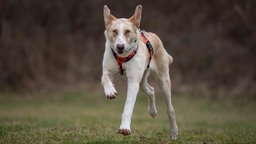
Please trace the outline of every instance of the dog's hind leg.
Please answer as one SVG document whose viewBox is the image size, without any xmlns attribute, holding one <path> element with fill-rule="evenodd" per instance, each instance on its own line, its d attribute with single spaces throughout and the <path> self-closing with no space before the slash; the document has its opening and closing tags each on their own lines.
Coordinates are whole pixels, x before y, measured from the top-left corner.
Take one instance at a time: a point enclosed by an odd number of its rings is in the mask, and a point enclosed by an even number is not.
<svg viewBox="0 0 256 144">
<path fill-rule="evenodd" d="M 168 65 L 162 61 L 158 63 L 157 68 L 155 71 L 156 77 L 158 81 L 158 83 L 164 96 L 165 101 L 167 106 L 167 114 L 169 119 L 170 127 L 170 134 L 173 140 L 177 139 L 178 133 L 178 128 L 176 122 L 175 114 L 174 109 L 172 105 L 171 98 L 171 82 L 169 74 L 169 65 Z"/>
<path fill-rule="evenodd" d="M 142 80 L 140 84 L 141 86 L 141 90 L 147 94 L 149 103 L 148 106 L 148 111 L 150 115 L 154 118 L 157 114 L 157 111 L 155 101 L 155 96 L 154 89 L 148 82 L 148 77 L 150 73 L 150 71 L 148 70 L 146 70 L 142 79 Z"/>
</svg>

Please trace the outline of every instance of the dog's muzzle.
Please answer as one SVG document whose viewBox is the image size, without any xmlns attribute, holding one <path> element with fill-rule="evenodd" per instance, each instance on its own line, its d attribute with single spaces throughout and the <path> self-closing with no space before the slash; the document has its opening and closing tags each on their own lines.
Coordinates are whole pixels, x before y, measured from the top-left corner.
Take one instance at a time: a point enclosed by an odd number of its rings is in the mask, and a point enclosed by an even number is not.
<svg viewBox="0 0 256 144">
<path fill-rule="evenodd" d="M 118 54 L 123 54 L 124 52 L 125 45 L 123 44 L 117 44 L 116 46 Z"/>
</svg>

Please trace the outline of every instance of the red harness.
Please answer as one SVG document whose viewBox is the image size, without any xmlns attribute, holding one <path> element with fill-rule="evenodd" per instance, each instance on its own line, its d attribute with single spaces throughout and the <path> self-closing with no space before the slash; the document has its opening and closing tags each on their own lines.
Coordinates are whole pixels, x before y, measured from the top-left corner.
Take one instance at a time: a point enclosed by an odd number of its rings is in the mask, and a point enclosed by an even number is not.
<svg viewBox="0 0 256 144">
<path fill-rule="evenodd" d="M 112 49 L 111 49 L 113 54 L 116 59 L 119 66 L 119 71 L 122 76 L 124 72 L 124 70 L 122 64 L 132 59 L 135 54 L 136 54 L 138 50 L 138 46 L 133 52 L 126 57 L 122 57 L 118 56 L 118 54 Z M 146 45 L 148 49 L 149 53 L 150 57 L 149 55 L 149 60 L 147 68 L 149 68 L 150 64 L 150 62 L 152 58 L 154 51 L 152 46 L 150 42 L 145 36 L 142 30 L 139 28 L 140 33 L 140 37 L 141 37 L 143 41 Z"/>
<path fill-rule="evenodd" d="M 135 54 L 137 53 L 138 49 L 139 48 L 136 49 L 130 54 L 126 57 L 121 57 L 116 54 L 113 49 L 111 49 L 113 54 L 116 59 L 119 66 L 119 71 L 122 76 L 124 71 L 124 70 L 122 66 L 122 64 L 132 59 Z"/>
<path fill-rule="evenodd" d="M 153 47 L 150 42 L 145 36 L 143 32 L 144 31 L 139 28 L 139 30 L 141 34 L 140 35 L 142 39 L 146 45 L 146 46 L 148 49 L 150 55 L 148 64 L 147 68 L 149 68 L 150 64 L 150 62 L 154 53 L 154 51 Z"/>
</svg>

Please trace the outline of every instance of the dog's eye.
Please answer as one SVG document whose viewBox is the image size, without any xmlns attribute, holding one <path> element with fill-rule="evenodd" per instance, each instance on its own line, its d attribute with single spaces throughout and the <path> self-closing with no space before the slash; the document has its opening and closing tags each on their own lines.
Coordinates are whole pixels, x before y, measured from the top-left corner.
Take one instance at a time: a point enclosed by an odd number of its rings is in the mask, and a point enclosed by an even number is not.
<svg viewBox="0 0 256 144">
<path fill-rule="evenodd" d="M 115 29 L 112 31 L 114 35 L 118 35 L 118 31 Z"/>
<path fill-rule="evenodd" d="M 130 32 L 130 30 L 125 30 L 125 35 L 128 35 Z"/>
</svg>

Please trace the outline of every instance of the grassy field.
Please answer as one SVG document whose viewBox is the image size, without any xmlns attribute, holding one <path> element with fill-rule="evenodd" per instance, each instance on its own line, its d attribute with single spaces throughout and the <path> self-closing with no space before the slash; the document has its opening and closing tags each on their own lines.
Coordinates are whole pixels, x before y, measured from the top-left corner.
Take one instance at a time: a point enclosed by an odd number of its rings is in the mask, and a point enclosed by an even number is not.
<svg viewBox="0 0 256 144">
<path fill-rule="evenodd" d="M 153 119 L 147 113 L 147 99 L 145 95 L 140 94 L 136 103 L 132 124 L 132 134 L 129 136 L 122 136 L 116 133 L 119 127 L 125 96 L 121 95 L 115 100 L 111 101 L 105 98 L 103 94 L 92 94 L 84 92 L 65 92 L 67 93 L 30 95 L 24 94 L 0 94 L 0 144 L 15 144 L 64 143 L 71 144 L 75 143 L 79 144 L 86 143 L 112 144 L 119 143 L 159 144 L 174 143 L 193 143 L 197 144 L 218 143 L 228 143 L 233 144 L 250 143 L 256 143 L 256 100 L 243 98 L 218 98 L 214 99 L 204 98 L 198 98 L 189 96 L 173 95 L 173 101 L 179 128 L 179 139 L 173 142 L 169 137 L 169 127 L 164 103 L 161 97 L 157 97 L 158 116 Z"/>
</svg>

